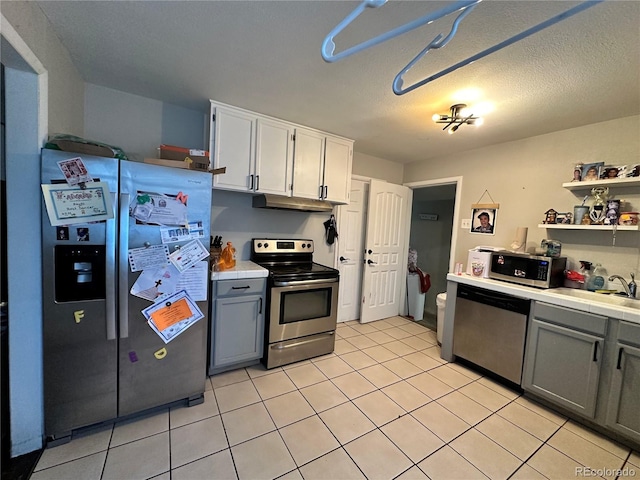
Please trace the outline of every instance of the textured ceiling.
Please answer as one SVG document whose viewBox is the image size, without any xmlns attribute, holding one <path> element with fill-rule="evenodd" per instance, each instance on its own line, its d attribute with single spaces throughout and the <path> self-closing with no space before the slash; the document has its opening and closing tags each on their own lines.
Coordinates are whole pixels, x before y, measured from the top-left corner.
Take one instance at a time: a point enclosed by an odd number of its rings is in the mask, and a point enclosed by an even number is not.
<svg viewBox="0 0 640 480">
<path fill-rule="evenodd" d="M 448 34 L 455 14 L 337 62 L 325 63 L 320 54 L 321 41 L 359 2 L 331 1 L 37 1 L 86 82 L 205 111 L 209 98 L 354 139 L 356 151 L 399 162 L 410 162 L 640 113 L 640 1 L 606 1 L 400 97 L 392 92 L 393 77 L 439 33 Z M 405 77 L 406 86 L 462 60 L 580 3 L 573 1 L 484 1 L 462 21 L 457 34 L 446 47 L 429 52 Z M 368 9 L 336 38 L 336 52 L 443 7 L 450 2 L 392 0 L 378 9 Z M 455 135 L 448 135 L 430 119 L 434 113 L 447 113 L 452 103 L 488 104 L 491 108 L 482 127 L 463 126 Z"/>
</svg>

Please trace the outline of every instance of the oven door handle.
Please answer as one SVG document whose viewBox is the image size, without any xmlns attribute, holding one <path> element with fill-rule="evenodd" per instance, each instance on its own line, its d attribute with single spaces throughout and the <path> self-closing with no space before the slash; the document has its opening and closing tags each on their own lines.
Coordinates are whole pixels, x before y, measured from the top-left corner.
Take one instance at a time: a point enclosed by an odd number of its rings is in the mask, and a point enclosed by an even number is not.
<svg viewBox="0 0 640 480">
<path fill-rule="evenodd" d="M 313 339 L 308 339 L 293 343 L 287 344 L 278 344 L 270 346 L 271 349 L 278 350 L 284 350 L 289 348 L 298 347 L 306 344 L 313 343 L 320 340 L 317 338 L 311 338 Z M 330 332 L 326 332 L 323 336 L 331 336 L 336 333 L 332 331 Z"/>
<path fill-rule="evenodd" d="M 339 282 L 339 278 L 331 278 L 327 279 L 316 279 L 312 280 L 290 281 L 274 281 L 273 286 L 277 287 L 296 286 L 309 285 L 313 284 L 328 283 L 335 283 Z"/>
</svg>

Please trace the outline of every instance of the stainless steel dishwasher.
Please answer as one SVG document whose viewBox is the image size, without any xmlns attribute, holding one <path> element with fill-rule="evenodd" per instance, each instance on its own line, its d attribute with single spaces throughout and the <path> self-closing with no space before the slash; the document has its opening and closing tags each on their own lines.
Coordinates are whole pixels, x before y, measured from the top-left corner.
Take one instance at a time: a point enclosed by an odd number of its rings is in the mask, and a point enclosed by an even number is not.
<svg viewBox="0 0 640 480">
<path fill-rule="evenodd" d="M 521 383 L 528 315 L 530 310 L 530 300 L 492 291 L 458 284 L 454 322 L 453 354 L 519 385 Z"/>
</svg>

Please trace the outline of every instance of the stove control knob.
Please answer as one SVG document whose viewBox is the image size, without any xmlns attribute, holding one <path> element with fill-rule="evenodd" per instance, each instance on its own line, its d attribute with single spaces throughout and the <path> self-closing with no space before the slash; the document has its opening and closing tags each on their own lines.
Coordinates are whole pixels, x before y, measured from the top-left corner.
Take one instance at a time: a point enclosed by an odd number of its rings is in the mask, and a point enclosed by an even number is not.
<svg viewBox="0 0 640 480">
<path fill-rule="evenodd" d="M 269 244 L 267 243 L 265 243 L 264 246 L 266 248 L 268 248 Z"/>
<path fill-rule="evenodd" d="M 303 243 L 301 246 L 303 249 L 307 246 Z"/>
<path fill-rule="evenodd" d="M 262 246 L 262 243 L 258 243 L 257 246 L 259 248 L 263 247 Z"/>
<path fill-rule="evenodd" d="M 309 244 L 311 243 L 307 244 L 307 248 L 311 248 L 311 244 Z"/>
</svg>

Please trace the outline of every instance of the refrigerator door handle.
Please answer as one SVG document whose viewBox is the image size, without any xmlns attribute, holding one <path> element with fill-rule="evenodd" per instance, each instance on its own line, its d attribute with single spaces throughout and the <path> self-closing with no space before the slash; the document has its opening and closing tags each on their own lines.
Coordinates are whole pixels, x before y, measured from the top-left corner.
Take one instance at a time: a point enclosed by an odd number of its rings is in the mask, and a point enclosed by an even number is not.
<svg viewBox="0 0 640 480">
<path fill-rule="evenodd" d="M 106 301 L 106 328 L 107 340 L 116 340 L 116 300 L 117 296 L 116 287 L 116 248 L 117 244 L 116 231 L 116 219 L 113 218 L 106 221 L 106 275 L 105 273 L 106 289 L 105 295 Z M 114 198 L 114 209 L 118 209 L 117 198 Z"/>
<path fill-rule="evenodd" d="M 120 194 L 119 205 L 119 239 L 118 262 L 119 321 L 119 328 L 120 338 L 128 338 L 128 275 L 129 271 L 128 260 L 129 219 L 129 213 L 128 211 L 130 199 L 130 194 Z"/>
</svg>

